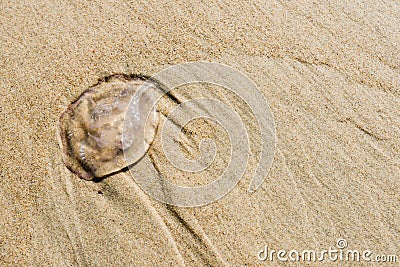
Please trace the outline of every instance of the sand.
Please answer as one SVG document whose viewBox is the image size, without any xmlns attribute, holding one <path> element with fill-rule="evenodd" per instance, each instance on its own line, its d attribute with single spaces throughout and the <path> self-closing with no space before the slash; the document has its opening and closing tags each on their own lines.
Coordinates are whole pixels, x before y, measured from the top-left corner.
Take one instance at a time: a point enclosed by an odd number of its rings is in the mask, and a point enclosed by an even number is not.
<svg viewBox="0 0 400 267">
<path fill-rule="evenodd" d="M 190 3 L 186 1 L 102 1 L 58 3 L 46 0 L 3 2 L 0 6 L 0 76 L 0 138 L 1 142 L 0 229 L 0 266 L 236 266 L 291 265 L 287 263 L 259 261 L 256 254 L 267 245 L 271 249 L 321 250 L 335 245 L 339 238 L 346 239 L 349 249 L 370 250 L 377 254 L 397 254 L 400 262 L 400 8 L 397 1 L 343 1 L 334 4 L 328 1 L 311 2 L 307 1 L 221 1 Z M 249 135 L 255 152 L 250 156 L 248 169 L 239 184 L 225 197 L 209 205 L 195 208 L 178 208 L 160 203 L 143 192 L 127 172 L 119 173 L 97 183 L 81 180 L 63 165 L 59 136 L 59 116 L 74 99 L 104 76 L 118 73 L 151 75 L 170 65 L 199 60 L 224 63 L 248 75 L 257 85 L 269 103 L 275 119 L 277 138 L 275 160 L 266 180 L 254 194 L 248 194 L 247 187 L 257 163 L 257 131 L 249 109 L 241 109 L 243 120 L 250 127 Z M 215 158 L 222 164 L 193 180 L 169 167 L 156 140 L 149 153 L 159 160 L 159 169 L 172 181 L 182 184 L 208 183 L 217 176 L 226 159 L 224 152 Z M 193 95 L 227 98 L 232 106 L 241 104 L 218 90 L 193 90 Z M 196 129 L 201 133 L 191 139 L 194 144 L 204 135 L 216 133 L 211 124 L 199 122 Z M 362 265 L 367 263 L 325 262 L 329 266 Z M 213 136 L 223 145 L 228 137 L 222 133 Z M 191 96 L 177 90 L 173 94 L 179 99 L 185 99 Z M 195 147 L 189 154 L 194 157 L 198 151 Z M 166 109 L 174 105 L 166 103 Z"/>
</svg>

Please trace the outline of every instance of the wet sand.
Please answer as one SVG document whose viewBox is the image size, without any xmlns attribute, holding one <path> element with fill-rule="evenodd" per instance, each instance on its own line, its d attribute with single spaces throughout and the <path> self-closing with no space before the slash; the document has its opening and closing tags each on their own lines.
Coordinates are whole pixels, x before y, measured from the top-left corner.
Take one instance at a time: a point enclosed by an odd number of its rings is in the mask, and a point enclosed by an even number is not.
<svg viewBox="0 0 400 267">
<path fill-rule="evenodd" d="M 266 244 L 272 249 L 320 250 L 332 246 L 341 238 L 347 240 L 349 249 L 369 250 L 379 254 L 400 254 L 400 17 L 400 5 L 394 1 L 343 2 L 339 3 L 298 1 L 288 3 L 277 1 L 190 3 L 186 1 L 106 1 L 59 3 L 44 0 L 1 3 L 0 104 L 1 175 L 0 196 L 0 266 L 51 266 L 259 266 L 272 263 L 258 261 L 257 254 Z M 240 183 L 225 197 L 207 206 L 195 208 L 177 208 L 157 202 L 142 191 L 127 172 L 122 172 L 96 183 L 82 180 L 68 170 L 63 163 L 59 132 L 59 117 L 72 101 L 103 77 L 117 73 L 151 75 L 170 65 L 199 60 L 224 63 L 241 71 L 253 80 L 269 102 L 276 123 L 277 143 L 274 163 L 266 180 L 254 194 L 247 194 L 248 184 L 257 163 L 257 148 L 249 159 L 249 167 Z M 195 183 L 169 166 L 164 159 L 157 139 L 148 153 L 158 159 L 160 170 L 174 182 L 184 184 L 207 183 L 220 173 L 218 166 L 197 177 Z M 201 96 L 232 100 L 231 105 L 242 105 L 219 90 L 194 90 L 192 96 L 178 90 L 173 94 L 179 99 Z M 250 140 L 257 144 L 257 130 L 249 110 L 243 108 L 241 116 L 249 129 Z M 201 122 L 192 128 L 215 134 L 214 126 Z M 229 140 L 222 132 L 217 141 L 223 145 Z M 227 159 L 222 152 L 216 158 L 222 165 Z M 195 147 L 189 154 L 195 158 L 198 152 Z M 191 140 L 193 146 L 201 136 L 196 135 Z M 327 262 L 333 266 L 343 266 L 341 262 Z M 174 105 L 166 103 L 166 109 Z"/>
</svg>

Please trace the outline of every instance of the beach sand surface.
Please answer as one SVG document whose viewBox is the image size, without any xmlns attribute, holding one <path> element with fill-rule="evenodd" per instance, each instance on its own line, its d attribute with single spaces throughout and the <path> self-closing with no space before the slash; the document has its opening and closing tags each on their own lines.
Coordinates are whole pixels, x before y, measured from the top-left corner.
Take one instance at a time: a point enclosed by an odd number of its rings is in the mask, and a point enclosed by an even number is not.
<svg viewBox="0 0 400 267">
<path fill-rule="evenodd" d="M 370 250 L 375 254 L 397 254 L 400 262 L 400 8 L 398 1 L 289 1 L 173 1 L 82 1 L 60 2 L 40 0 L 1 2 L 0 7 L 0 142 L 1 175 L 0 192 L 0 266 L 240 266 L 289 265 L 298 263 L 261 262 L 256 254 L 267 245 L 274 250 L 320 250 L 335 247 L 338 239 L 346 239 L 349 249 Z M 237 97 L 220 88 L 195 86 L 195 90 L 175 89 L 172 94 L 180 101 L 196 97 L 217 98 L 236 109 L 247 127 L 252 151 L 245 174 L 236 187 L 223 198 L 209 205 L 193 208 L 179 208 L 160 203 L 142 191 L 128 172 L 120 172 L 97 183 L 80 179 L 66 168 L 62 160 L 59 126 L 60 115 L 80 94 L 103 77 L 117 73 L 151 75 L 169 66 L 194 61 L 219 62 L 237 69 L 252 79 L 269 103 L 276 125 L 277 141 L 274 162 L 265 181 L 255 193 L 248 194 L 248 186 L 259 159 L 259 132 L 250 109 Z M 212 169 L 192 177 L 170 166 L 162 152 L 160 138 L 156 138 L 148 154 L 155 159 L 162 174 L 176 184 L 195 186 L 208 183 L 219 176 L 228 161 L 229 136 L 213 122 L 201 121 L 189 125 L 182 145 L 190 158 L 200 155 L 197 145 L 202 137 L 214 137 L 219 151 Z M 367 263 L 327 262 L 331 266 L 362 265 Z M 163 115 L 177 104 L 165 99 Z"/>
</svg>

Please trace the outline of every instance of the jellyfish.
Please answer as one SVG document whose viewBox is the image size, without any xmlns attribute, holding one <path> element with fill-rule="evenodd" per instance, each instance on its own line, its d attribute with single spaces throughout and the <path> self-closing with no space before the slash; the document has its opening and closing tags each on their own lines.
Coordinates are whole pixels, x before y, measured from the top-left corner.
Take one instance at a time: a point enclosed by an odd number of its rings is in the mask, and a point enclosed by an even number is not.
<svg viewBox="0 0 400 267">
<path fill-rule="evenodd" d="M 104 79 L 81 94 L 67 109 L 60 117 L 60 131 L 63 154 L 63 160 L 68 169 L 83 179 L 88 180 L 105 177 L 111 174 L 122 170 L 133 164 L 144 156 L 153 140 L 156 132 L 159 116 L 154 105 L 157 93 L 157 86 L 145 77 L 138 75 L 114 75 Z M 126 153 L 130 157 L 125 157 Z"/>
</svg>

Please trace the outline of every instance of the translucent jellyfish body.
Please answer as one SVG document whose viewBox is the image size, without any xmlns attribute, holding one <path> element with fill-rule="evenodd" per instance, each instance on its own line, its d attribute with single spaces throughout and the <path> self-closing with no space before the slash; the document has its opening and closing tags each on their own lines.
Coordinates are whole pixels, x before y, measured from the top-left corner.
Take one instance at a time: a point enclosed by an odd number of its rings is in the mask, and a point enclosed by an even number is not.
<svg viewBox="0 0 400 267">
<path fill-rule="evenodd" d="M 114 75 L 87 90 L 75 101 L 70 105 L 60 118 L 60 130 L 63 149 L 63 159 L 67 167 L 82 178 L 88 180 L 103 177 L 118 171 L 136 162 L 145 154 L 153 140 L 158 123 L 158 114 L 154 106 L 157 88 L 151 83 L 146 82 L 144 77 L 130 77 L 123 75 Z"/>
</svg>

